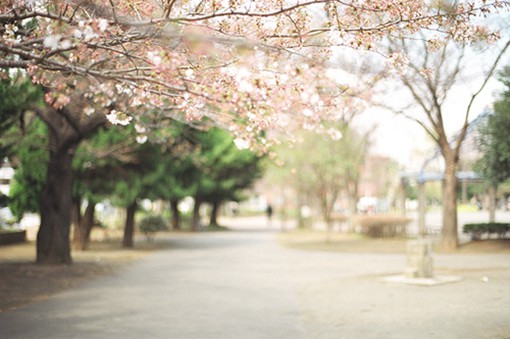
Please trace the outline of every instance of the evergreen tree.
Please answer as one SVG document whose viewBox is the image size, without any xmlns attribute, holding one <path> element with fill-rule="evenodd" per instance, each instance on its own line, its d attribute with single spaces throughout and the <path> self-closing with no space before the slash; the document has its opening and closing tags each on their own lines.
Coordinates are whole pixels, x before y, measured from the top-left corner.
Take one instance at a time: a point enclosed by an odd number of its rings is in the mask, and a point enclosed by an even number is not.
<svg viewBox="0 0 510 339">
<path fill-rule="evenodd" d="M 227 200 L 240 200 L 242 190 L 250 187 L 256 179 L 260 177 L 262 172 L 260 158 L 250 150 L 241 150 L 237 148 L 231 135 L 224 130 L 217 128 L 212 128 L 206 132 L 199 133 L 197 136 L 200 146 L 200 153 L 196 161 L 196 183 L 194 196 L 195 200 L 195 204 L 192 223 L 192 230 L 200 230 L 199 217 L 200 206 L 203 202 L 211 203 L 213 208 L 212 210 L 210 224 L 217 225 L 217 215 L 220 204 Z"/>
<path fill-rule="evenodd" d="M 507 66 L 500 74 L 500 80 L 506 87 L 499 100 L 494 103 L 493 108 L 493 114 L 489 115 L 486 124 L 480 130 L 479 146 L 483 155 L 481 160 L 478 163 L 479 170 L 491 185 L 496 186 L 510 179 L 510 134 L 507 132 L 510 131 L 510 66 Z"/>
<path fill-rule="evenodd" d="M 28 102 L 38 102 L 41 98 L 41 92 L 39 88 L 31 84 L 28 80 L 22 78 L 12 79 L 0 79 L 0 165 L 7 159 L 10 160 L 11 165 L 16 165 L 16 160 L 12 158 L 15 154 L 21 134 L 25 128 L 24 123 L 24 114 Z M 0 192 L 0 205 L 3 206 L 8 202 L 8 198 Z M 26 202 L 30 201 L 29 197 L 25 197 Z"/>
</svg>

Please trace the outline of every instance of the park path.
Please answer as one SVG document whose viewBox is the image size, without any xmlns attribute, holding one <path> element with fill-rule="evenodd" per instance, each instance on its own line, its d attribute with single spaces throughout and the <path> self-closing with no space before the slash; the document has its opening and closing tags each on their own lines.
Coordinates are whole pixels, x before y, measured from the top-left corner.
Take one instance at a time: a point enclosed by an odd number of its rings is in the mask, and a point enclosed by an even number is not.
<svg viewBox="0 0 510 339">
<path fill-rule="evenodd" d="M 379 278 L 402 272 L 406 261 L 403 255 L 311 252 L 283 248 L 276 242 L 274 230 L 246 228 L 229 232 L 173 235 L 159 240 L 165 243 L 166 248 L 133 263 L 111 276 L 100 278 L 46 300 L 10 312 L 0 313 L 0 338 L 506 338 L 510 337 L 510 255 L 443 255 L 435 258 L 437 270 L 442 273 L 459 275 L 464 279 L 460 282 L 432 287 L 383 283 Z"/>
</svg>

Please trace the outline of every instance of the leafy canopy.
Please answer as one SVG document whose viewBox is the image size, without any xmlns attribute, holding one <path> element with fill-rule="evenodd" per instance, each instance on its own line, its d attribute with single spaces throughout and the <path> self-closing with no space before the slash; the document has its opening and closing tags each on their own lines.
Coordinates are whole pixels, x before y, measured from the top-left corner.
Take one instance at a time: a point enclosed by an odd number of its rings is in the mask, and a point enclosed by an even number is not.
<svg viewBox="0 0 510 339">
<path fill-rule="evenodd" d="M 500 80 L 507 87 L 501 95 L 499 100 L 494 103 L 493 108 L 493 113 L 487 117 L 487 123 L 480 129 L 479 147 L 482 153 L 482 158 L 477 165 L 483 175 L 491 184 L 496 185 L 503 183 L 510 178 L 510 134 L 507 132 L 510 131 L 510 67 L 507 66 L 500 74 Z"/>
</svg>

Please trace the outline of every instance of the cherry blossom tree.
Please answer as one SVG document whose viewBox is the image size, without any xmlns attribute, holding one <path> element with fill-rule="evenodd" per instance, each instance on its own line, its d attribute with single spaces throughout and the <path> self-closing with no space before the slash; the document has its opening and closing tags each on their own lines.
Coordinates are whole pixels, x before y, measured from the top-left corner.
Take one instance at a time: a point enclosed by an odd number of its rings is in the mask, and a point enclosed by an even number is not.
<svg viewBox="0 0 510 339">
<path fill-rule="evenodd" d="M 461 156 L 461 148 L 468 132 L 473 114 L 473 104 L 485 88 L 510 46 L 510 40 L 503 42 L 503 46 L 490 49 L 496 52 L 496 56 L 479 52 L 469 59 L 469 55 L 474 53 L 473 48 L 466 44 L 445 44 L 441 46 L 433 46 L 424 39 L 419 44 L 410 44 L 402 40 L 393 41 L 390 48 L 406 51 L 410 58 L 405 64 L 397 68 L 396 73 L 402 84 L 403 89 L 410 94 L 411 105 L 403 109 L 393 107 L 395 111 L 406 116 L 420 125 L 437 146 L 444 162 L 442 236 L 442 246 L 447 249 L 455 249 L 459 246 L 458 233 L 457 206 L 457 189 L 458 185 L 457 172 Z M 470 80 L 474 92 L 464 91 L 466 107 L 456 106 L 453 111 L 447 105 L 454 95 L 454 90 L 463 84 L 471 67 L 474 63 L 474 59 L 479 59 L 482 55 L 487 69 L 483 70 L 477 80 Z M 450 136 L 447 128 L 448 118 L 455 114 L 462 118 L 456 135 Z M 399 97 L 405 99 L 405 95 Z"/>
<path fill-rule="evenodd" d="M 103 83 L 114 82 L 113 89 L 120 93 L 130 93 L 131 101 L 126 111 L 113 110 L 109 118 L 114 122 L 128 121 L 139 107 L 147 104 L 167 108 L 169 116 L 182 113 L 185 119 L 198 119 L 207 115 L 220 124 L 229 125 L 234 133 L 247 140 L 259 136 L 260 131 L 276 124 L 287 124 L 288 112 L 302 112 L 298 119 L 304 123 L 316 123 L 323 107 L 320 100 L 321 88 L 333 88 L 316 74 L 322 74 L 323 60 L 328 57 L 333 45 L 377 50 L 377 40 L 389 34 L 404 37 L 423 29 L 435 32 L 438 38 L 468 39 L 480 32 L 479 27 L 470 23 L 470 18 L 482 16 L 509 5 L 509 1 L 469 1 L 454 7 L 429 6 L 425 1 L 380 0 L 374 1 L 356 0 L 352 1 L 328 0 L 291 1 L 275 0 L 262 1 L 216 0 L 207 1 L 191 0 L 107 1 L 85 0 L 6 0 L 0 7 L 0 68 L 22 68 L 35 81 L 49 87 L 65 103 L 67 88 L 54 78 L 78 75 Z"/>
<path fill-rule="evenodd" d="M 191 123 L 204 117 L 218 125 L 229 129 L 239 145 L 258 147 L 265 151 L 270 145 L 268 130 L 277 129 L 292 133 L 293 129 L 303 127 L 321 131 L 321 121 L 337 119 L 338 113 L 330 99 L 355 90 L 345 82 L 327 76 L 327 62 L 335 46 L 373 50 L 380 53 L 377 42 L 387 35 L 402 37 L 411 36 L 420 30 L 429 30 L 437 39 L 468 40 L 484 31 L 472 23 L 472 19 L 509 7 L 509 1 L 495 0 L 467 1 L 456 6 L 429 6 L 426 2 L 417 0 L 294 0 L 243 1 L 239 0 L 108 0 L 4 0 L 0 5 L 0 68 L 3 76 L 9 77 L 13 70 L 21 70 L 34 82 L 45 87 L 47 108 L 36 108 L 37 114 L 54 130 L 64 128 L 76 134 L 62 144 L 68 150 L 55 152 L 52 156 L 61 156 L 65 166 L 50 165 L 56 179 L 70 181 L 69 172 L 61 173 L 62 168 L 70 168 L 70 157 L 79 139 L 91 133 L 94 127 L 104 123 L 102 116 L 116 124 L 126 124 L 132 121 L 143 121 L 142 116 L 157 107 L 158 119 L 176 119 Z M 41 237 L 40 262 L 51 263 L 71 262 L 67 243 L 68 231 L 63 231 L 57 238 Z M 65 196 L 57 195 L 46 201 L 46 210 L 54 209 L 52 218 L 42 217 L 48 228 L 69 229 L 66 202 L 70 190 L 67 182 Z M 51 199 L 62 199 L 61 214 L 51 206 L 58 206 Z M 397 62 L 402 58 L 399 50 L 388 58 Z M 53 188 L 62 186 L 60 181 L 48 185 L 48 197 Z M 56 147 L 61 138 L 53 138 L 51 142 Z M 117 97 L 128 97 L 124 102 Z"/>
</svg>

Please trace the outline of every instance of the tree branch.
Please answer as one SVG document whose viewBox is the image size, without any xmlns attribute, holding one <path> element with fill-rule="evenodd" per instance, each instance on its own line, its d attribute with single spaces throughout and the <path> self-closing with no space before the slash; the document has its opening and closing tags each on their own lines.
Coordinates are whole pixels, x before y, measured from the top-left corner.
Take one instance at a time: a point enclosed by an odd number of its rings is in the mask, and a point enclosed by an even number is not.
<svg viewBox="0 0 510 339">
<path fill-rule="evenodd" d="M 472 106 L 475 100 L 485 87 L 497 68 L 503 56 L 506 52 L 510 45 L 510 40 L 508 40 L 504 46 L 500 51 L 497 56 L 479 89 L 472 95 L 467 108 L 463 126 L 461 130 L 460 134 L 455 146 L 457 154 L 460 150 L 461 145 L 466 135 L 469 124 L 469 118 Z"/>
</svg>

